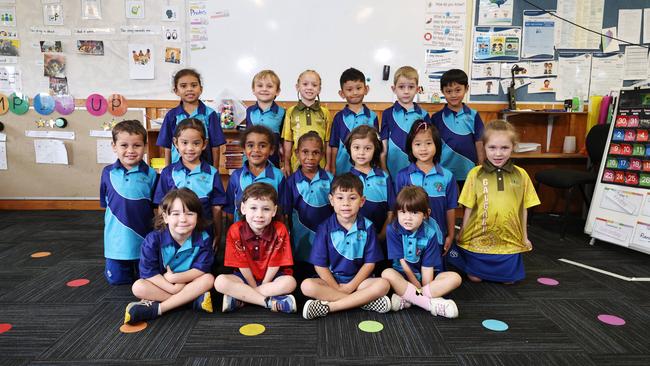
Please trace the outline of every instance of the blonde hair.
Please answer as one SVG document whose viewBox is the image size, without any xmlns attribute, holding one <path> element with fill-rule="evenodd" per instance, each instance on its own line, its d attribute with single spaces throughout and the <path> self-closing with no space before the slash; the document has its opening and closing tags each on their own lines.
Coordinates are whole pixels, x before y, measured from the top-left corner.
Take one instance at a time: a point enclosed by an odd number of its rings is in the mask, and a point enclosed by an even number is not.
<svg viewBox="0 0 650 366">
<path fill-rule="evenodd" d="M 416 69 L 410 66 L 403 66 L 396 70 L 396 71 L 394 75 L 393 84 L 396 85 L 397 81 L 400 77 L 403 77 L 410 80 L 415 80 L 417 85 L 418 83 L 419 85 L 419 78 L 418 73 Z"/>
<path fill-rule="evenodd" d="M 272 70 L 266 69 L 268 70 L 263 70 L 257 73 L 253 78 L 251 85 L 253 89 L 256 81 L 261 80 L 267 78 L 271 80 L 272 82 L 276 84 L 277 88 L 277 90 L 280 90 L 280 80 L 277 74 Z"/>
<path fill-rule="evenodd" d="M 300 83 L 300 79 L 305 75 L 309 73 L 312 73 L 316 75 L 320 84 L 322 84 L 322 81 L 320 75 L 314 70 L 308 69 L 299 74 L 297 81 L 297 83 Z"/>
<path fill-rule="evenodd" d="M 491 134 L 497 132 L 504 132 L 508 134 L 513 145 L 513 146 L 517 144 L 518 138 L 516 131 L 513 125 L 508 122 L 504 120 L 497 119 L 491 121 L 485 126 L 484 131 L 482 138 L 482 143 L 486 144 Z"/>
</svg>

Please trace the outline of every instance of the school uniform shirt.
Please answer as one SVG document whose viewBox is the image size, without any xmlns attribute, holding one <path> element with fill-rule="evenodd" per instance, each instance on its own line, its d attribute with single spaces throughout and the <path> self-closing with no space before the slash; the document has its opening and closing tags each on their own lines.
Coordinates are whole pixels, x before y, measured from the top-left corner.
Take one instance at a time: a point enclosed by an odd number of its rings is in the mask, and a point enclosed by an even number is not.
<svg viewBox="0 0 650 366">
<path fill-rule="evenodd" d="M 396 189 L 399 193 L 403 187 L 410 185 L 421 187 L 426 191 L 429 198 L 429 204 L 431 211 L 431 216 L 437 223 L 441 230 L 444 237 L 447 235 L 447 219 L 446 215 L 448 210 L 457 208 L 458 192 L 457 184 L 451 172 L 443 167 L 439 164 L 435 164 L 433 169 L 427 173 L 423 172 L 415 163 L 412 163 L 398 173 L 396 181 Z"/>
<path fill-rule="evenodd" d="M 139 258 L 141 244 L 146 235 L 152 230 L 153 208 L 152 199 L 157 180 L 157 173 L 141 160 L 139 165 L 128 170 L 118 160 L 114 163 L 103 168 L 100 180 L 100 206 L 105 208 L 104 249 L 105 258 L 120 260 L 135 260 Z"/>
<path fill-rule="evenodd" d="M 464 104 L 462 108 L 459 112 L 452 111 L 447 105 L 432 116 L 432 122 L 439 131 L 443 143 L 441 154 L 441 164 L 452 172 L 455 178 L 460 181 L 464 181 L 469 171 L 476 166 L 478 159 L 475 143 L 482 138 L 484 128 L 483 123 L 478 113 Z"/>
<path fill-rule="evenodd" d="M 142 244 L 139 266 L 140 278 L 145 279 L 153 277 L 159 274 L 164 274 L 167 270 L 167 265 L 175 273 L 187 271 L 191 269 L 197 269 L 205 273 L 210 273 L 214 258 L 214 253 L 212 247 L 212 241 L 207 233 L 195 230 L 189 238 L 181 245 L 175 241 L 168 229 L 153 231 L 149 233 Z"/>
<path fill-rule="evenodd" d="M 324 221 L 332 215 L 333 211 L 330 205 L 328 197 L 333 176 L 328 172 L 320 168 L 311 180 L 305 176 L 300 168 L 287 179 L 287 185 L 288 201 L 291 207 L 291 220 L 292 224 L 291 231 L 292 250 L 295 259 L 301 261 L 308 261 L 317 228 Z"/>
<path fill-rule="evenodd" d="M 358 126 L 365 125 L 373 127 L 379 131 L 379 127 L 377 115 L 364 104 L 359 114 L 354 112 L 346 105 L 344 109 L 338 112 L 334 117 L 332 124 L 329 146 L 334 148 L 338 148 L 336 159 L 336 174 L 339 175 L 349 172 L 352 166 L 349 153 L 345 146 L 345 141 L 351 131 Z"/>
<path fill-rule="evenodd" d="M 281 137 L 280 136 L 285 114 L 285 109 L 273 102 L 271 106 L 266 110 L 262 110 L 257 103 L 248 107 L 246 111 L 246 128 L 255 125 L 261 125 L 270 129 L 274 134 L 275 141 L 274 142 L 274 153 L 268 158 L 276 167 L 280 167 L 279 146 Z"/>
<path fill-rule="evenodd" d="M 296 171 L 298 167 L 299 163 L 294 153 L 297 146 L 298 139 L 303 135 L 309 131 L 316 131 L 326 144 L 329 141 L 330 137 L 332 119 L 329 110 L 317 101 L 309 107 L 299 101 L 297 105 L 289 108 L 286 112 L 283 126 L 282 135 L 283 140 L 293 142 L 293 151 L 289 152 L 285 152 L 285 154 L 291 154 L 291 159 L 292 171 Z M 323 169 L 325 166 L 325 160 L 321 160 L 320 164 Z"/>
<path fill-rule="evenodd" d="M 212 220 L 212 206 L 222 206 L 226 204 L 226 197 L 218 170 L 211 165 L 204 161 L 192 170 L 187 168 L 182 161 L 179 161 L 164 168 L 161 173 L 159 182 L 155 192 L 154 202 L 157 206 L 162 202 L 166 193 L 173 189 L 180 188 L 187 188 L 193 191 L 198 196 L 203 208 L 204 214 L 207 219 Z"/>
<path fill-rule="evenodd" d="M 459 203 L 466 207 L 473 209 L 466 226 L 463 230 L 458 242 L 459 246 L 471 252 L 489 254 L 514 254 L 529 251 L 523 241 L 523 230 L 521 216 L 524 209 L 540 204 L 532 183 L 526 171 L 515 165 L 510 160 L 500 168 L 496 167 L 487 160 L 481 166 L 477 166 L 470 171 L 460 196 Z"/>
<path fill-rule="evenodd" d="M 171 149 L 171 163 L 179 162 L 180 156 L 176 148 L 173 144 L 173 140 L 177 124 L 187 118 L 197 118 L 203 122 L 205 135 L 208 141 L 208 147 L 202 152 L 202 159 L 212 164 L 213 160 L 212 152 L 211 148 L 216 148 L 226 143 L 225 139 L 221 126 L 219 113 L 207 106 L 200 100 L 199 105 L 191 115 L 184 110 L 182 102 L 176 107 L 168 111 L 162 124 L 156 144 L 162 147 Z"/>
<path fill-rule="evenodd" d="M 226 205 L 224 209 L 226 212 L 234 215 L 234 222 L 239 221 L 240 217 L 239 212 L 242 196 L 245 188 L 254 183 L 266 183 L 274 187 L 278 194 L 278 205 L 282 213 L 288 213 L 287 206 L 287 191 L 285 178 L 280 169 L 267 162 L 266 168 L 258 176 L 254 176 L 249 169 L 247 161 L 242 167 L 234 171 L 230 177 L 228 186 L 226 190 Z"/>
<path fill-rule="evenodd" d="M 255 234 L 246 221 L 240 221 L 235 223 L 229 228 L 226 240 L 226 246 L 224 260 L 224 266 L 236 268 L 249 268 L 251 271 L 256 281 L 262 281 L 269 267 L 281 267 L 278 272 L 279 275 L 292 275 L 292 270 L 287 266 L 292 266 L 293 262 L 289 234 L 284 224 L 278 221 L 274 221 L 265 228 L 260 235 Z"/>
<path fill-rule="evenodd" d="M 386 153 L 386 164 L 390 175 L 395 176 L 401 170 L 405 168 L 409 165 L 409 159 L 406 153 L 406 138 L 414 123 L 418 118 L 430 123 L 429 114 L 416 103 L 413 103 L 413 108 L 407 111 L 398 101 L 390 107 L 381 113 L 381 130 L 380 137 L 382 141 L 388 140 L 388 150 Z"/>
<path fill-rule="evenodd" d="M 442 260 L 439 247 L 444 241 L 440 229 L 434 220 L 430 218 L 423 221 L 419 228 L 411 232 L 402 227 L 397 220 L 387 226 L 386 233 L 388 259 L 393 261 L 393 268 L 404 275 L 404 271 L 399 259 L 405 259 L 410 268 L 419 280 L 421 280 L 421 268 L 424 267 L 434 268 L 434 274 L 442 270 Z"/>
<path fill-rule="evenodd" d="M 355 276 L 365 263 L 376 263 L 384 259 L 384 255 L 377 241 L 375 231 L 370 220 L 358 215 L 355 223 L 349 231 L 340 225 L 335 213 L 318 227 L 309 262 L 316 266 L 329 268 L 336 279 L 344 279 L 346 283 Z"/>
<path fill-rule="evenodd" d="M 363 184 L 363 194 L 366 200 L 360 211 L 363 216 L 371 220 L 378 234 L 381 231 L 387 218 L 388 212 L 394 210 L 395 200 L 395 192 L 392 180 L 388 173 L 378 168 L 371 169 L 369 173 L 365 174 L 352 167 L 350 172 L 359 178 Z"/>
</svg>

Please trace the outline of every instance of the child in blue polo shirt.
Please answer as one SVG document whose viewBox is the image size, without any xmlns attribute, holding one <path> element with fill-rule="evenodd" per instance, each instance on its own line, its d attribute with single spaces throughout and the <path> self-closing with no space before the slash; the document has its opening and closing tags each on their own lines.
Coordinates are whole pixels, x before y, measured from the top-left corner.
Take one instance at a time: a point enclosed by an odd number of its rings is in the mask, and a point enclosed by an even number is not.
<svg viewBox="0 0 650 366">
<path fill-rule="evenodd" d="M 152 198 L 157 178 L 157 173 L 142 160 L 146 150 L 147 133 L 140 121 L 134 120 L 127 120 L 119 123 L 112 130 L 112 147 L 118 158 L 116 162 L 103 169 L 100 182 L 100 206 L 105 208 L 104 247 L 104 254 L 106 262 L 104 275 L 110 285 L 132 284 L 138 277 L 138 263 L 142 241 L 152 228 L 153 210 Z"/>
<path fill-rule="evenodd" d="M 225 144 L 225 138 L 221 126 L 219 114 L 211 108 L 207 106 L 199 99 L 202 92 L 201 75 L 193 69 L 183 69 L 176 72 L 173 78 L 173 90 L 176 95 L 180 97 L 181 101 L 178 106 L 168 111 L 163 121 L 157 141 L 157 145 L 164 148 L 165 160 L 167 166 L 180 160 L 180 156 L 173 142 L 173 138 L 176 134 L 177 124 L 187 118 L 195 118 L 201 121 L 204 126 L 204 134 L 208 142 L 209 147 L 203 153 L 204 160 L 211 164 L 216 168 L 219 168 L 220 153 L 219 146 Z"/>
<path fill-rule="evenodd" d="M 286 181 L 282 171 L 269 162 L 269 158 L 274 150 L 274 136 L 272 131 L 261 125 L 255 125 L 246 129 L 242 134 L 240 138 L 240 145 L 243 149 L 247 159 L 244 163 L 242 167 L 236 170 L 231 174 L 228 186 L 226 190 L 226 200 L 227 202 L 225 210 L 231 219 L 235 222 L 240 220 L 240 213 L 237 211 L 240 206 L 242 195 L 246 187 L 253 183 L 259 182 L 269 184 L 275 188 L 278 193 L 281 211 L 281 214 L 287 214 L 287 194 Z"/>
<path fill-rule="evenodd" d="M 181 188 L 169 192 L 164 198 L 159 208 L 159 213 L 155 223 L 156 230 L 149 233 L 143 242 L 139 266 L 140 278 L 132 286 L 133 295 L 143 300 L 127 304 L 125 312 L 124 324 L 132 324 L 153 319 L 168 311 L 193 301 L 193 309 L 211 313 L 213 309 L 210 294 L 214 279 L 210 272 L 214 257 L 210 236 L 202 230 L 207 227 L 207 222 L 203 216 L 202 204 L 196 194 L 187 188 Z"/>
<path fill-rule="evenodd" d="M 325 149 L 323 140 L 317 132 L 309 131 L 299 138 L 296 151 L 300 164 L 299 169 L 287 179 L 287 185 L 288 201 L 292 209 L 291 216 L 291 240 L 297 278 L 303 279 L 315 275 L 312 265 L 308 262 L 317 228 L 323 222 L 332 215 L 333 211 L 329 203 L 328 196 L 333 175 L 318 166 Z"/>
<path fill-rule="evenodd" d="M 221 225 L 222 207 L 227 202 L 218 170 L 201 159 L 201 154 L 207 145 L 202 122 L 194 118 L 189 118 L 184 120 L 177 126 L 174 139 L 174 144 L 181 156 L 181 160 L 164 168 L 161 174 L 154 198 L 154 204 L 160 204 L 164 196 L 171 190 L 178 188 L 187 187 L 196 193 L 202 203 L 204 216 L 213 223 L 212 231 L 213 247 L 216 251 L 221 238 Z"/>
<path fill-rule="evenodd" d="M 376 113 L 368 108 L 363 102 L 364 96 L 368 94 L 369 88 L 366 84 L 366 78 L 362 72 L 354 68 L 349 68 L 343 72 L 340 78 L 340 85 L 341 89 L 339 92 L 340 97 L 345 99 L 347 103 L 344 109 L 340 111 L 334 116 L 329 143 L 331 148 L 328 160 L 336 163 L 330 166 L 335 169 L 334 174 L 338 175 L 349 172 L 351 167 L 350 156 L 345 148 L 345 142 L 351 130 L 359 126 L 364 125 L 371 126 L 378 130 L 379 126 Z"/>
<path fill-rule="evenodd" d="M 440 161 L 441 165 L 450 170 L 462 188 L 468 173 L 473 167 L 482 163 L 484 159 L 484 150 L 482 140 L 484 125 L 477 111 L 470 108 L 463 103 L 464 96 L 468 90 L 468 75 L 460 69 L 450 69 L 441 76 L 441 90 L 446 99 L 447 103 L 443 109 L 432 115 L 431 119 L 439 131 L 443 142 L 441 157 Z"/>
<path fill-rule="evenodd" d="M 429 311 L 433 314 L 455 319 L 458 315 L 458 308 L 453 300 L 446 300 L 441 297 L 459 287 L 462 281 L 460 276 L 454 272 L 441 272 L 442 261 L 439 252 L 439 244 L 441 240 L 440 230 L 435 221 L 429 218 L 430 210 L 428 206 L 427 194 L 421 187 L 407 186 L 398 194 L 396 203 L 397 219 L 387 227 L 388 258 L 393 260 L 393 268 L 385 269 L 382 273 L 382 278 L 388 280 L 395 293 L 392 298 L 392 311 L 398 311 L 413 304 Z"/>
<path fill-rule="evenodd" d="M 414 121 L 421 119 L 429 121 L 429 116 L 427 112 L 420 107 L 417 103 L 413 102 L 414 98 L 417 93 L 419 80 L 417 70 L 409 66 L 402 66 L 395 73 L 393 82 L 392 91 L 397 95 L 397 100 L 394 105 L 383 111 L 380 137 L 383 143 L 382 164 L 382 168 L 388 171 L 392 176 L 396 176 L 399 171 L 409 165 L 409 161 L 406 152 L 406 137 Z"/>
<path fill-rule="evenodd" d="M 285 112 L 284 108 L 275 103 L 275 98 L 280 94 L 280 79 L 274 71 L 270 70 L 262 70 L 255 75 L 252 82 L 252 91 L 256 98 L 256 103 L 246 109 L 246 128 L 255 125 L 262 125 L 270 129 L 274 134 L 275 141 L 273 153 L 269 159 L 276 167 L 280 168 L 280 157 L 282 154 L 282 144 L 280 144 L 280 134 L 284 118 Z"/>
<path fill-rule="evenodd" d="M 359 209 L 364 204 L 363 186 L 360 180 L 350 172 L 335 178 L 332 183 L 329 198 L 335 213 L 318 227 L 309 261 L 314 265 L 318 278 L 309 278 L 302 281 L 301 288 L 304 295 L 316 299 L 306 301 L 303 311 L 303 318 L 308 319 L 325 316 L 329 313 L 359 307 L 365 310 L 371 310 L 383 313 L 390 311 L 390 301 L 386 295 L 389 289 L 389 282 L 380 278 L 369 278 L 377 262 L 383 260 L 384 256 L 378 244 L 372 222 L 359 214 Z"/>
</svg>

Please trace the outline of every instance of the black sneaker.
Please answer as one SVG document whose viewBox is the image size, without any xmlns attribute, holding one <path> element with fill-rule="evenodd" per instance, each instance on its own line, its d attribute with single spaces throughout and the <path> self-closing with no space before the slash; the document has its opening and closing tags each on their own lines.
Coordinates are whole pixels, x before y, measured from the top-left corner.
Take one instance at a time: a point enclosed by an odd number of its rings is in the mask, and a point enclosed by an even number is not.
<svg viewBox="0 0 650 366">
<path fill-rule="evenodd" d="M 213 306 L 212 304 L 210 291 L 207 291 L 192 302 L 192 306 L 193 310 L 203 312 L 209 313 L 213 313 Z"/>
<path fill-rule="evenodd" d="M 387 296 L 383 296 L 379 298 L 370 302 L 365 305 L 361 306 L 361 309 L 375 311 L 379 313 L 388 313 L 391 309 L 391 300 Z"/>
<path fill-rule="evenodd" d="M 132 302 L 127 305 L 125 312 L 124 324 L 133 324 L 144 321 L 154 319 L 158 316 L 159 306 L 159 302 L 147 300 L 142 300 L 138 302 Z"/>
<path fill-rule="evenodd" d="M 329 307 L 326 302 L 318 300 L 308 300 L 305 304 L 302 312 L 303 318 L 308 319 L 313 319 L 318 317 L 322 317 L 326 316 L 329 312 Z"/>
</svg>

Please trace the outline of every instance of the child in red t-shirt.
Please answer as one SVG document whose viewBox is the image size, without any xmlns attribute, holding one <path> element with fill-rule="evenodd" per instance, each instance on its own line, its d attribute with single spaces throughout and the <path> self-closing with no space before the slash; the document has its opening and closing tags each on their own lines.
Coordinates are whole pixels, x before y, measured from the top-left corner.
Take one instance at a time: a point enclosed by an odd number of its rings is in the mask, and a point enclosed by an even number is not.
<svg viewBox="0 0 650 366">
<path fill-rule="evenodd" d="M 293 262 L 289 234 L 284 224 L 280 221 L 274 221 L 277 211 L 278 192 L 270 185 L 265 183 L 255 183 L 248 186 L 243 192 L 240 210 L 244 219 L 233 224 L 229 229 L 226 239 L 224 266 L 236 268 L 233 274 L 221 274 L 215 280 L 215 290 L 224 294 L 222 312 L 231 312 L 241 307 L 246 303 L 256 304 L 267 308 L 275 312 L 296 313 L 296 301 L 291 293 L 296 287 L 292 269 Z"/>
</svg>

